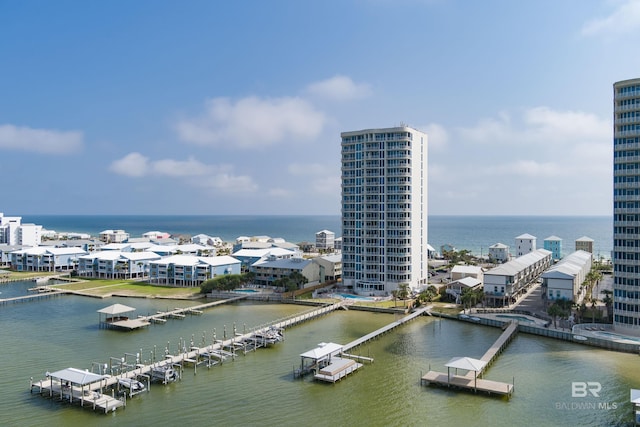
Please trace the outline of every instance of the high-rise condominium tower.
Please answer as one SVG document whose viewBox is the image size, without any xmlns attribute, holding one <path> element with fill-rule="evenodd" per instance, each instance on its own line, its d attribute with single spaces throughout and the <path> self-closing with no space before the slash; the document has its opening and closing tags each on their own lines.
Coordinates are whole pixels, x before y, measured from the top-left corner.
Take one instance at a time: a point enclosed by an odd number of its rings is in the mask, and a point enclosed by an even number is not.
<svg viewBox="0 0 640 427">
<path fill-rule="evenodd" d="M 427 221 L 427 134 L 408 127 L 401 126 L 392 128 L 361 130 L 341 133 L 342 163 L 342 250 L 343 284 L 362 294 L 385 295 L 405 284 L 415 289 L 428 281 Z"/>
<path fill-rule="evenodd" d="M 614 323 L 616 330 L 636 335 L 640 334 L 640 78 L 614 83 L 614 188 L 613 251 L 612 258 L 614 270 Z"/>
</svg>

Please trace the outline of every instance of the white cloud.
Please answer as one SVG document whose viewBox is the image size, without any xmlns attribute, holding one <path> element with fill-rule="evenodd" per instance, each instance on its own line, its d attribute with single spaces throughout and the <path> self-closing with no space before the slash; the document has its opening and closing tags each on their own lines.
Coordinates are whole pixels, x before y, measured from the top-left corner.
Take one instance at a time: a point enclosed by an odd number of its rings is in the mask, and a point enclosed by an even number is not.
<svg viewBox="0 0 640 427">
<path fill-rule="evenodd" d="M 18 150 L 50 154 L 62 154 L 74 152 L 82 148 L 83 142 L 83 133 L 79 131 L 62 131 L 47 129 L 35 129 L 28 127 L 18 127 L 10 124 L 0 125 L 0 149 Z"/>
<path fill-rule="evenodd" d="M 222 145 L 243 148 L 254 148 L 273 145 L 289 141 L 296 142 L 313 139 L 319 135 L 326 121 L 325 115 L 306 100 L 295 97 L 269 98 L 247 97 L 234 102 L 227 98 L 216 98 L 207 100 L 204 113 L 200 117 L 183 119 L 177 123 L 176 129 L 180 138 L 184 141 L 203 145 L 217 146 Z"/>
<path fill-rule="evenodd" d="M 569 175 L 571 172 L 566 166 L 552 162 L 540 162 L 533 160 L 518 160 L 503 165 L 492 167 L 491 166 L 483 168 L 485 174 L 490 175 L 518 176 L 537 177 L 556 177 L 558 176 Z"/>
<path fill-rule="evenodd" d="M 270 197 L 277 198 L 289 198 L 294 194 L 289 190 L 281 188 L 273 188 L 267 191 L 267 195 Z"/>
<path fill-rule="evenodd" d="M 235 193 L 254 192 L 258 190 L 258 186 L 252 179 L 250 176 L 236 176 L 226 172 L 220 172 L 205 179 L 197 181 L 196 184 L 200 186 L 218 191 L 230 193 Z"/>
<path fill-rule="evenodd" d="M 341 191 L 341 178 L 338 176 L 325 176 L 313 180 L 311 184 L 311 189 L 315 194 L 332 195 L 339 195 Z"/>
<path fill-rule="evenodd" d="M 610 121 L 602 119 L 593 114 L 576 111 L 556 111 L 546 107 L 535 107 L 523 111 L 517 122 L 513 121 L 509 113 L 501 113 L 498 118 L 490 118 L 481 120 L 475 127 L 458 129 L 457 131 L 462 138 L 467 141 L 485 144 L 532 144 L 546 145 L 559 143 L 592 142 L 609 142 L 612 128 Z"/>
<path fill-rule="evenodd" d="M 432 123 L 428 125 L 423 127 L 419 127 L 418 129 L 422 129 L 428 136 L 428 150 L 440 150 L 447 146 L 448 141 L 449 137 L 447 130 L 442 126 L 436 123 Z"/>
<path fill-rule="evenodd" d="M 609 139 L 611 134 L 612 127 L 610 121 L 600 119 L 596 115 L 582 112 L 570 111 L 554 111 L 546 107 L 538 107 L 527 110 L 524 115 L 525 124 L 532 126 L 540 135 L 556 141 L 560 141 L 570 139 L 588 139 L 590 140 Z"/>
<path fill-rule="evenodd" d="M 326 174 L 329 169 L 332 169 L 326 165 L 315 163 L 310 163 L 306 164 L 302 163 L 293 163 L 288 166 L 288 170 L 291 175 L 298 176 L 305 176 L 314 175 L 314 176 Z"/>
<path fill-rule="evenodd" d="M 149 159 L 141 154 L 136 152 L 133 152 L 122 158 L 111 163 L 109 170 L 117 174 L 134 177 L 141 177 L 147 175 L 150 169 L 149 166 Z"/>
<path fill-rule="evenodd" d="M 616 36 L 631 33 L 640 29 L 640 0 L 627 0 L 619 4 L 611 14 L 603 18 L 598 18 L 586 23 L 581 30 L 582 36 Z"/>
<path fill-rule="evenodd" d="M 156 176 L 161 177 L 182 178 L 186 184 L 195 187 L 200 187 L 229 192 L 240 192 L 255 191 L 258 187 L 250 176 L 234 175 L 232 166 L 226 165 L 208 165 L 192 158 L 184 161 L 169 159 L 164 159 L 153 161 L 139 153 L 135 152 L 129 154 L 121 159 L 114 161 L 108 169 L 116 174 L 133 177 Z"/>
<path fill-rule="evenodd" d="M 307 88 L 307 92 L 315 96 L 323 98 L 341 101 L 363 98 L 370 96 L 372 91 L 369 85 L 364 83 L 356 84 L 350 77 L 338 75 L 331 78 L 310 84 Z"/>
<path fill-rule="evenodd" d="M 153 172 L 158 175 L 178 177 L 191 176 L 201 176 L 209 174 L 212 168 L 190 157 L 187 161 L 180 161 L 169 159 L 159 160 L 153 163 Z"/>
</svg>

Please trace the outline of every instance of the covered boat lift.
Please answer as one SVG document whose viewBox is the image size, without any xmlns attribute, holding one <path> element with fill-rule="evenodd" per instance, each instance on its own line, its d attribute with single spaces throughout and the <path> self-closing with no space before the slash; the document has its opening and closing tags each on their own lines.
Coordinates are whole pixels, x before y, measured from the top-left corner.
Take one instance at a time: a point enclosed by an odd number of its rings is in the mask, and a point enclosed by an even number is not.
<svg viewBox="0 0 640 427">
<path fill-rule="evenodd" d="M 98 309 L 99 317 L 99 322 L 101 326 L 123 329 L 135 329 L 150 325 L 150 322 L 141 319 L 131 318 L 129 313 L 134 313 L 135 308 L 120 304 L 114 304 L 99 310 Z"/>
<path fill-rule="evenodd" d="M 85 406 L 85 403 L 92 405 L 93 409 L 99 408 L 105 412 L 114 411 L 118 408 L 125 405 L 124 401 L 102 393 L 101 391 L 110 376 L 97 374 L 84 370 L 73 368 L 68 368 L 54 372 L 46 374 L 47 379 L 31 385 L 33 387 L 38 387 L 41 394 L 47 392 L 52 399 L 55 394 L 59 396 L 61 401 L 67 401 L 70 403 L 79 402 L 81 406 Z"/>
<path fill-rule="evenodd" d="M 298 372 L 300 376 L 312 371 L 314 372 L 314 378 L 320 380 L 334 383 L 363 366 L 363 365 L 351 359 L 339 357 L 342 354 L 344 346 L 336 343 L 320 343 L 316 348 L 301 354 L 301 367 Z"/>
</svg>

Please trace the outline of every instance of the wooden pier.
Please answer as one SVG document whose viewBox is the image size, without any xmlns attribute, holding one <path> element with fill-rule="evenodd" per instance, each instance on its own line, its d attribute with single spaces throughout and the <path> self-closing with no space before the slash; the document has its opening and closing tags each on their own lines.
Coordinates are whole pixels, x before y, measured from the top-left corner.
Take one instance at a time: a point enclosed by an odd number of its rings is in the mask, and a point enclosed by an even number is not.
<svg viewBox="0 0 640 427">
<path fill-rule="evenodd" d="M 4 299 L 0 299 L 0 305 L 27 302 L 37 300 L 50 298 L 60 296 L 66 293 L 62 291 L 50 291 L 48 292 L 40 292 L 36 294 L 19 296 L 17 297 L 8 298 Z"/>
<path fill-rule="evenodd" d="M 428 312 L 429 307 L 424 307 L 413 312 L 404 317 L 385 326 L 364 336 L 353 341 L 343 346 L 343 352 L 347 352 L 377 337 L 394 329 L 399 326 L 404 324 L 414 319 L 419 316 L 424 314 Z"/>
<path fill-rule="evenodd" d="M 349 343 L 345 345 L 333 343 L 321 343 L 317 348 L 301 354 L 301 365 L 299 369 L 294 369 L 294 378 L 301 378 L 310 373 L 314 372 L 314 378 L 323 381 L 334 383 L 354 372 L 363 366 L 361 362 L 368 362 L 373 363 L 374 359 L 369 357 L 347 353 L 351 350 L 414 319 L 419 316 L 428 312 L 429 307 L 425 307 L 414 312 L 398 320 L 384 326 Z M 341 304 L 349 303 L 346 300 L 334 305 L 337 306 Z"/>
<path fill-rule="evenodd" d="M 79 372 L 97 376 L 90 381 L 84 379 L 72 380 L 72 384 L 66 386 L 65 375 L 48 374 L 46 378 L 35 382 L 31 379 L 30 392 L 37 391 L 40 395 L 80 404 L 91 404 L 94 409 L 98 408 L 107 412 L 125 405 L 125 401 L 109 396 L 103 391 L 117 388 L 120 379 L 154 378 L 154 372 L 170 369 L 182 372 L 185 364 L 193 365 L 195 374 L 199 365 L 203 364 L 209 368 L 229 358 L 234 358 L 240 349 L 245 353 L 274 344 L 280 339 L 270 337 L 276 332 L 329 313 L 341 307 L 342 303 L 336 303 L 278 320 L 270 324 L 257 327 L 246 333 L 235 333 L 235 325 L 232 338 L 226 339 L 217 341 L 214 334 L 212 345 L 198 347 L 191 344 L 187 350 L 186 342 L 180 344 L 181 351 L 174 355 L 168 354 L 168 347 L 162 360 L 155 361 L 155 354 L 152 363 L 147 364 L 137 363 L 141 354 L 135 354 L 136 362 L 127 363 L 126 358 L 110 358 L 118 361 L 117 365 L 121 367 L 121 371 L 115 375 L 97 374 L 72 368 L 68 368 L 73 372 Z M 189 308 L 198 310 L 204 306 L 212 306 L 216 303 L 203 304 L 205 305 Z M 108 365 L 104 364 L 103 373 Z M 99 366 L 103 364 L 93 364 Z"/>
<path fill-rule="evenodd" d="M 235 302 L 246 298 L 246 296 L 238 296 L 230 298 L 183 308 L 176 308 L 172 310 L 160 311 L 152 315 L 142 316 L 135 318 L 127 318 L 112 320 L 115 318 L 105 318 L 110 320 L 100 321 L 100 325 L 104 327 L 112 328 L 129 331 L 142 328 L 148 326 L 152 323 L 166 323 L 167 319 L 184 319 L 187 314 L 192 315 L 202 315 L 204 309 L 210 308 L 218 305 Z"/>
<path fill-rule="evenodd" d="M 462 358 L 455 358 L 445 365 L 448 367 L 448 373 L 443 373 L 430 370 L 427 374 L 421 377 L 421 384 L 432 384 L 476 392 L 479 391 L 491 394 L 511 396 L 514 389 L 514 384 L 500 382 L 488 380 L 481 378 L 490 365 L 506 347 L 511 341 L 517 332 L 518 328 L 518 322 L 511 322 L 499 337 L 480 359 Z M 457 375 L 457 369 L 463 369 L 468 371 L 466 375 Z M 455 374 L 451 374 L 451 368 L 455 368 Z"/>
</svg>

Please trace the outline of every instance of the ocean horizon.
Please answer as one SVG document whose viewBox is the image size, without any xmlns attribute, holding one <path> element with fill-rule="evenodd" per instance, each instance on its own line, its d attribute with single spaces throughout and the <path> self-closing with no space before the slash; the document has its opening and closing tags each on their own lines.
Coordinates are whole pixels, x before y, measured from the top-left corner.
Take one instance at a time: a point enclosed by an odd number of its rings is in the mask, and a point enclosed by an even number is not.
<svg viewBox="0 0 640 427">
<path fill-rule="evenodd" d="M 97 236 L 102 231 L 109 229 L 123 229 L 133 237 L 139 237 L 149 231 L 161 231 L 176 235 L 194 235 L 202 233 L 232 242 L 240 236 L 266 236 L 283 239 L 295 243 L 315 241 L 315 233 L 324 229 L 333 231 L 338 238 L 341 234 L 341 215 L 23 215 L 23 223 L 37 223 L 46 229 L 58 232 L 79 232 Z M 486 255 L 490 245 L 501 243 L 512 247 L 517 236 L 526 233 L 537 237 L 537 247 L 542 248 L 544 239 L 554 236 L 562 239 L 563 256 L 574 251 L 576 239 L 586 236 L 594 239 L 594 256 L 609 259 L 613 244 L 613 216 L 585 216 L 499 215 L 430 215 L 428 219 L 429 244 L 439 251 L 442 245 L 449 244 L 459 250 L 466 249 L 477 255 Z"/>
</svg>

